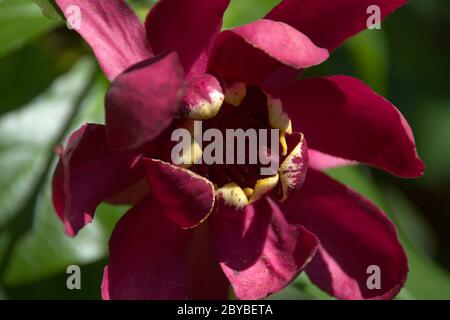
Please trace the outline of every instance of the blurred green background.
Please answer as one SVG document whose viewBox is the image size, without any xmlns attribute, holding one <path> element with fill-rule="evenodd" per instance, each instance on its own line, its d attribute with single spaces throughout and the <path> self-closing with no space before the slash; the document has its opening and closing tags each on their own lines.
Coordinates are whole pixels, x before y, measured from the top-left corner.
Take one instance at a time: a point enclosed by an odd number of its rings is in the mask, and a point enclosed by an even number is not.
<svg viewBox="0 0 450 320">
<path fill-rule="evenodd" d="M 107 243 L 112 227 L 125 209 L 104 205 L 97 211 L 95 222 L 84 229 L 76 239 L 67 238 L 51 207 L 49 185 L 49 178 L 55 163 L 53 149 L 71 131 L 86 122 L 103 123 L 103 98 L 108 85 L 88 48 L 77 34 L 68 30 L 54 12 L 46 8 L 46 18 L 33 0 L 0 0 L 0 299 L 99 299 L 102 270 L 107 260 Z M 354 38 L 334 53 L 326 64 L 308 71 L 308 75 L 348 74 L 359 77 L 395 104 L 408 119 L 415 133 L 419 152 L 428 166 L 425 177 L 418 180 L 402 180 L 366 167 L 343 168 L 329 172 L 336 178 L 348 184 L 374 201 L 388 213 L 396 224 L 410 261 L 409 280 L 397 299 L 450 299 L 450 0 L 413 0 L 383 24 L 381 31 L 367 31 Z M 273 0 L 234 0 L 225 18 L 225 28 L 245 23 L 261 17 L 279 1 Z M 301 299 L 330 299 L 312 285 L 305 276 L 300 276 L 288 289 L 272 298 Z M 69 291 L 66 287 L 66 267 L 72 264 L 82 265 L 82 290 Z M 130 1 L 142 19 L 153 1 Z M 36 0 L 43 6 L 47 1 Z"/>
</svg>

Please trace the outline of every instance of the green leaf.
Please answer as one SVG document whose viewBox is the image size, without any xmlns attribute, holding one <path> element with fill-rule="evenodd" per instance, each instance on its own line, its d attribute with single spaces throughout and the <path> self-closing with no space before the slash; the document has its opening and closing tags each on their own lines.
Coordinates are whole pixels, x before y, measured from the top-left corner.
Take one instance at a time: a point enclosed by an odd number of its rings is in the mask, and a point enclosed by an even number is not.
<svg viewBox="0 0 450 320">
<path fill-rule="evenodd" d="M 416 207 L 397 189 L 392 186 L 386 185 L 382 188 L 385 198 L 393 217 L 409 242 L 423 254 L 428 256 L 430 258 L 435 258 L 437 251 L 437 240 L 434 231 L 424 217 L 420 213 Z"/>
<path fill-rule="evenodd" d="M 22 285 L 6 288 L 2 298 L 16 299 L 36 299 L 40 300 L 45 299 L 58 300 L 65 299 L 87 299 L 89 300 L 100 299 L 100 287 L 103 274 L 103 269 L 107 262 L 106 258 L 96 262 L 80 266 L 81 272 L 81 290 L 68 290 L 66 284 L 68 275 L 65 270 L 49 277 L 41 278 L 31 282 Z M 1 292 L 0 293 L 0 300 L 2 297 Z"/>
<path fill-rule="evenodd" d="M 364 195 L 378 205 L 381 209 L 386 209 L 383 199 L 378 191 L 378 189 L 373 185 L 371 176 L 369 171 L 365 170 L 363 174 L 363 168 L 356 166 L 346 166 L 337 168 L 326 171 L 331 177 L 337 180 L 342 182 L 348 186 L 356 190 L 360 193 Z"/>
<path fill-rule="evenodd" d="M 43 16 L 38 6 L 28 0 L 4 0 L 0 2 L 0 56 L 1 56 L 12 50 L 16 49 L 31 39 L 44 33 L 52 29 L 61 24 L 61 21 L 53 20 L 47 18 Z"/>
<path fill-rule="evenodd" d="M 68 237 L 64 232 L 62 223 L 57 217 L 51 204 L 49 187 L 47 187 L 39 197 L 35 213 L 35 219 L 33 230 L 20 241 L 11 260 L 5 276 L 5 282 L 8 287 L 22 286 L 28 283 L 32 283 L 55 275 L 65 271 L 69 265 L 85 265 L 107 257 L 108 253 L 108 242 L 112 227 L 127 208 L 118 206 L 102 205 L 96 212 L 96 218 L 93 223 L 87 226 L 74 238 Z"/>
<path fill-rule="evenodd" d="M 41 9 L 43 14 L 47 17 L 53 19 L 63 19 L 63 17 L 61 13 L 54 0 L 33 0 Z"/>
<path fill-rule="evenodd" d="M 359 78 L 364 81 L 380 94 L 385 94 L 387 89 L 387 82 L 389 66 L 389 59 L 386 42 L 383 33 L 379 30 L 367 30 L 351 38 L 345 43 L 345 47 L 348 51 L 356 72 Z"/>
<path fill-rule="evenodd" d="M 244 0 L 246 1 L 238 0 L 232 0 L 228 9 L 225 14 L 224 19 L 223 27 L 226 29 L 252 22 L 256 20 L 264 17 L 276 4 L 280 2 L 279 0 Z"/>
<path fill-rule="evenodd" d="M 151 8 L 157 1 L 158 0 L 127 0 L 127 1 L 132 7 L 141 20 L 141 21 L 145 21 L 145 19 L 148 13 Z"/>
<path fill-rule="evenodd" d="M 112 227 L 117 219 L 127 208 L 102 205 L 98 211 L 96 222 L 87 227 L 74 239 L 67 237 L 64 233 L 62 224 L 56 216 L 52 207 L 50 197 L 50 173 L 43 188 L 39 193 L 35 204 L 25 205 L 24 201 L 28 200 L 36 181 L 45 168 L 48 155 L 52 153 L 54 139 L 60 134 L 61 127 L 71 113 L 71 107 L 88 80 L 87 76 L 95 65 L 92 59 L 85 59 L 75 65 L 69 73 L 57 79 L 50 89 L 22 109 L 8 114 L 0 119 L 0 227 L 6 227 L 0 234 L 0 259 L 5 256 L 6 243 L 8 239 L 4 234 L 16 232 L 4 223 L 19 216 L 14 215 L 20 208 L 28 208 L 23 223 L 32 226 L 32 230 L 20 239 L 12 254 L 11 259 L 3 279 L 8 287 L 22 285 L 62 272 L 71 264 L 84 264 L 93 262 L 105 257 L 107 253 L 107 243 Z M 96 121 L 103 108 L 103 99 L 107 83 L 102 75 L 96 81 L 89 94 L 82 102 L 86 110 L 79 115 L 72 126 L 78 126 L 80 122 Z"/>
<path fill-rule="evenodd" d="M 409 299 L 446 300 L 450 299 L 450 276 L 445 270 L 419 252 L 408 242 L 402 241 L 403 246 L 407 253 L 410 269 L 407 282 L 403 291 L 404 294 L 400 296 L 400 298 Z"/>
<path fill-rule="evenodd" d="M 0 96 L 0 116 L 5 113 L 26 105 L 33 99 L 49 87 L 56 77 L 67 71 L 73 64 L 80 54 L 75 50 L 66 48 L 57 52 L 53 52 L 49 53 L 44 47 L 47 42 L 42 40 L 40 43 L 31 42 L 27 45 L 0 58 L 0 68 L 1 72 L 0 83 L 0 88 L 2 88 L 2 93 Z"/>
<path fill-rule="evenodd" d="M 60 130 L 62 125 L 70 113 L 70 109 L 77 93 L 81 89 L 86 78 L 86 72 L 93 67 L 93 61 L 84 61 L 80 64 L 76 65 L 72 71 L 58 79 L 47 91 L 21 109 L 7 114 L 0 119 L 0 213 L 0 223 L 4 221 L 16 210 L 22 205 L 26 196 L 31 190 L 33 183 L 37 178 L 45 165 L 46 160 L 53 147 L 53 140 Z"/>
<path fill-rule="evenodd" d="M 420 108 L 417 110 L 419 122 L 415 131 L 419 147 L 419 151 L 425 162 L 427 167 L 425 176 L 421 180 L 426 188 L 441 185 L 444 189 L 448 188 L 448 183 L 450 176 L 450 100 L 438 101 L 425 101 L 419 104 Z"/>
</svg>

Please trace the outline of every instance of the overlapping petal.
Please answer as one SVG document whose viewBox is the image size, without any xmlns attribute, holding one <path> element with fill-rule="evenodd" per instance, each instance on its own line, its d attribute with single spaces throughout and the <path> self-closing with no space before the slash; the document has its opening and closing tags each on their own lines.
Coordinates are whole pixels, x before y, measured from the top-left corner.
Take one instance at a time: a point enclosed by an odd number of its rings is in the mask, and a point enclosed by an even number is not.
<svg viewBox="0 0 450 320">
<path fill-rule="evenodd" d="M 148 159 L 144 159 L 144 164 L 147 172 L 148 182 L 154 195 L 161 204 L 161 211 L 183 228 L 191 228 L 196 226 L 203 222 L 210 215 L 214 208 L 215 200 L 214 187 L 212 183 L 205 178 L 189 170 L 166 163 L 159 160 Z"/>
<path fill-rule="evenodd" d="M 381 18 L 385 18 L 395 10 L 405 4 L 408 0 L 300 0 L 283 0 L 280 4 L 271 11 L 265 18 L 284 22 L 294 27 L 306 35 L 317 45 L 332 51 L 342 44 L 346 39 L 367 28 L 367 20 L 373 12 L 367 10 L 371 6 L 378 6 L 381 14 Z"/>
<path fill-rule="evenodd" d="M 107 77 L 112 80 L 127 68 L 141 61 L 151 58 L 153 55 L 147 41 L 144 28 L 139 19 L 124 0 L 55 0 L 59 7 L 73 27 L 88 42 L 95 54 L 99 63 Z"/>
<path fill-rule="evenodd" d="M 220 30 L 222 25 L 222 18 L 225 11 L 229 4 L 229 0 L 161 0 L 153 7 L 148 16 L 145 24 L 149 43 L 156 54 L 162 53 L 168 51 L 176 51 L 180 56 L 181 61 L 187 74 L 197 74 L 205 72 L 211 45 L 215 37 Z"/>
<path fill-rule="evenodd" d="M 309 159 L 309 166 L 317 170 L 325 170 L 339 167 L 344 166 L 356 165 L 358 163 L 355 161 L 351 161 L 336 157 L 330 155 L 310 148 L 308 149 Z"/>
<path fill-rule="evenodd" d="M 165 55 L 159 56 L 134 66 L 115 79 L 106 95 L 106 126 L 108 141 L 112 148 L 121 150 L 137 148 L 150 142 L 163 132 L 180 112 L 180 101 L 182 94 L 182 84 L 184 80 L 184 75 L 176 53 L 172 53 Z"/>
<path fill-rule="evenodd" d="M 301 188 L 305 180 L 309 164 L 309 156 L 307 144 L 303 134 L 299 133 L 294 133 L 291 135 L 287 136 L 287 144 L 290 151 L 289 152 L 280 165 L 279 171 L 280 181 L 280 200 L 283 201 L 287 199 L 291 194 Z"/>
<path fill-rule="evenodd" d="M 310 67 L 324 62 L 328 57 L 328 51 L 318 47 L 305 35 L 285 23 L 262 19 L 246 25 L 222 32 L 216 39 L 211 55 L 209 65 L 210 69 L 219 73 L 226 78 L 241 81 L 250 84 L 260 84 L 274 72 L 284 66 L 299 69 Z"/>
<path fill-rule="evenodd" d="M 214 255 L 212 248 L 210 229 L 207 223 L 201 225 L 193 230 L 193 235 L 189 250 L 189 261 L 188 298 L 194 300 L 228 300 L 229 294 L 230 284 L 219 265 L 218 261 Z"/>
<path fill-rule="evenodd" d="M 191 236 L 190 232 L 183 230 L 160 212 L 161 204 L 151 196 L 144 199 L 123 216 L 116 226 L 109 242 L 110 252 L 110 259 L 103 278 L 102 289 L 102 298 L 115 300 L 146 299 L 160 300 L 167 299 L 185 299 L 187 295 L 188 263 L 188 249 Z"/>
<path fill-rule="evenodd" d="M 291 117 L 294 128 L 304 133 L 311 148 L 340 158 L 367 163 L 402 177 L 413 177 L 422 176 L 425 166 L 418 156 L 412 131 L 402 114 L 388 101 L 374 92 L 358 79 L 346 76 L 334 76 L 326 78 L 309 78 L 291 83 L 279 89 L 275 94 L 282 100 L 284 109 Z"/>
<path fill-rule="evenodd" d="M 223 103 L 225 98 L 221 84 L 217 78 L 209 74 L 204 74 L 192 77 L 185 82 L 185 92 L 182 100 L 183 112 L 187 118 L 195 120 L 207 120 L 217 115 Z"/>
<path fill-rule="evenodd" d="M 150 190 L 146 179 L 144 178 L 124 191 L 108 199 L 107 198 L 107 202 L 114 205 L 133 205 L 141 200 L 150 194 Z"/>
<path fill-rule="evenodd" d="M 64 149 L 60 155 L 60 159 L 55 172 L 52 185 L 52 191 L 53 203 L 56 211 L 65 224 L 66 232 L 73 237 L 83 226 L 92 220 L 96 207 L 105 200 L 127 189 L 144 177 L 143 169 L 140 164 L 141 155 L 137 152 L 114 152 L 107 146 L 104 126 L 98 125 L 85 125 L 71 135 Z"/>
<path fill-rule="evenodd" d="M 264 198 L 251 205 L 247 206 L 245 210 L 237 211 L 228 206 L 221 206 L 217 214 L 212 217 L 211 233 L 213 240 L 213 247 L 222 268 L 233 287 L 236 295 L 239 299 L 261 299 L 286 287 L 301 271 L 315 254 L 318 244 L 317 238 L 302 226 L 288 223 L 275 202 L 268 198 Z"/>
<path fill-rule="evenodd" d="M 97 205 L 106 200 L 118 203 L 137 203 L 119 221 L 110 240 L 110 260 L 103 277 L 102 297 L 108 299 L 226 299 L 230 282 L 239 299 L 259 299 L 282 290 L 305 268 L 312 281 L 328 293 L 343 299 L 392 299 L 404 284 L 408 269 L 407 260 L 392 224 L 383 212 L 365 198 L 316 170 L 349 163 L 365 162 L 402 177 L 415 177 L 423 174 L 424 166 L 417 153 L 411 129 L 399 111 L 391 104 L 354 78 L 342 76 L 306 79 L 287 84 L 299 70 L 320 64 L 328 58 L 328 51 L 336 48 L 346 39 L 366 27 L 368 5 L 379 5 L 383 19 L 407 0 L 342 0 L 284 0 L 264 19 L 220 33 L 223 14 L 230 0 L 159 0 L 146 19 L 146 32 L 133 12 L 123 0 L 55 0 L 68 18 L 74 8 L 81 9 L 79 32 L 91 46 L 108 79 L 114 80 L 106 98 L 106 126 L 86 125 L 73 134 L 61 155 L 52 182 L 54 206 L 69 235 L 73 236 L 92 219 Z M 140 148 L 154 142 L 181 115 L 198 121 L 216 116 L 228 90 L 228 99 L 238 101 L 245 85 L 261 85 L 267 93 L 279 100 L 292 119 L 295 129 L 303 133 L 312 149 L 308 150 L 303 134 L 283 132 L 285 154 L 279 172 L 279 205 L 267 195 L 242 209 L 224 205 L 221 196 L 216 204 L 214 184 L 194 172 L 151 158 L 142 159 Z M 368 270 L 372 265 L 381 269 L 381 288 L 372 289 L 367 286 Z M 224 83 L 236 83 L 236 97 L 230 89 Z M 312 168 L 307 172 L 309 156 Z M 229 188 L 230 198 L 236 190 Z M 212 214 L 207 224 L 202 224 Z"/>
<path fill-rule="evenodd" d="M 290 222 L 302 224 L 318 237 L 321 244 L 317 254 L 306 270 L 312 281 L 322 289 L 340 299 L 391 299 L 399 292 L 405 281 L 408 270 L 407 258 L 398 239 L 394 226 L 383 212 L 368 200 L 345 186 L 333 180 L 320 172 L 310 169 L 305 184 L 299 192 L 291 196 L 281 207 Z M 367 281 L 372 273 L 367 272 L 371 266 L 379 266 L 381 283 L 380 289 L 369 289 Z"/>
</svg>

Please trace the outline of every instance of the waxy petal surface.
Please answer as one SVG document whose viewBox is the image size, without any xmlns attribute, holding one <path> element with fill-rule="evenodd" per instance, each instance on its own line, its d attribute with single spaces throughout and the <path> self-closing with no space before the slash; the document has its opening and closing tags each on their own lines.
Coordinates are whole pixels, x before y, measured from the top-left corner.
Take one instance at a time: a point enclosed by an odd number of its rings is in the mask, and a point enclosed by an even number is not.
<svg viewBox="0 0 450 320">
<path fill-rule="evenodd" d="M 180 113 L 180 101 L 182 94 L 182 84 L 184 80 L 184 74 L 176 53 L 169 54 L 157 57 L 134 66 L 123 73 L 113 82 L 106 96 L 106 126 L 108 141 L 112 148 L 120 150 L 138 148 L 152 141 L 165 130 Z"/>
<path fill-rule="evenodd" d="M 305 183 L 300 191 L 289 197 L 287 201 L 280 205 L 291 223 L 301 223 L 319 238 L 321 244 L 317 254 L 306 270 L 311 280 L 322 289 L 328 293 L 340 299 L 392 299 L 399 292 L 405 281 L 408 270 L 407 258 L 399 241 L 394 226 L 383 212 L 367 199 L 323 174 L 310 168 Z M 367 272 L 372 265 L 380 268 L 381 288 L 369 289 L 367 282 L 372 273 Z"/>
<path fill-rule="evenodd" d="M 109 243 L 110 253 L 110 259 L 103 278 L 102 289 L 102 299 L 120 300 L 143 299 L 163 300 L 170 299 L 185 299 L 187 295 L 188 263 L 188 251 L 191 234 L 181 228 L 161 213 L 161 205 L 152 197 L 147 197 L 135 206 L 120 219 L 113 232 Z"/>
<path fill-rule="evenodd" d="M 223 270 L 233 287 L 236 295 L 239 299 L 261 299 L 286 287 L 303 269 L 309 262 L 316 252 L 318 244 L 316 237 L 302 226 L 288 223 L 284 215 L 274 201 L 266 197 L 240 211 L 236 211 L 228 206 L 224 206 L 211 218 L 212 222 L 211 234 L 213 238 L 213 248 Z"/>
<path fill-rule="evenodd" d="M 343 43 L 346 39 L 367 28 L 367 22 L 373 13 L 373 11 L 368 12 L 368 8 L 372 6 L 377 6 L 380 10 L 380 18 L 384 18 L 403 5 L 408 2 L 405 0 L 300 0 L 283 0 L 280 4 L 271 11 L 265 18 L 284 22 L 299 30 L 309 37 L 314 43 L 321 47 L 326 48 L 331 51 L 335 49 Z"/>
<path fill-rule="evenodd" d="M 351 161 L 336 157 L 327 154 L 310 148 L 308 150 L 310 167 L 311 167 L 317 170 L 324 170 L 345 166 L 355 165 L 359 164 L 355 161 Z"/>
<path fill-rule="evenodd" d="M 144 159 L 144 163 L 147 173 L 148 182 L 154 195 L 161 204 L 161 210 L 171 219 L 183 228 L 191 228 L 196 226 L 203 222 L 211 213 L 214 207 L 215 201 L 214 186 L 209 180 L 191 171 L 162 161 L 150 159 Z"/>
<path fill-rule="evenodd" d="M 183 112 L 187 118 L 195 120 L 206 120 L 212 118 L 217 115 L 224 101 L 225 97 L 220 83 L 216 77 L 206 73 L 204 74 L 192 77 L 185 82 L 185 86 L 184 95 L 182 100 Z"/>
<path fill-rule="evenodd" d="M 279 169 L 281 194 L 279 199 L 282 201 L 286 200 L 291 194 L 301 188 L 305 180 L 309 164 L 309 157 L 307 144 L 303 134 L 299 133 L 294 133 L 286 137 L 289 149 L 289 153 L 283 160 Z"/>
<path fill-rule="evenodd" d="M 335 76 L 326 78 L 309 78 L 291 83 L 278 89 L 276 94 L 282 101 L 284 110 L 290 115 L 294 128 L 304 133 L 310 148 L 341 158 L 366 163 L 401 177 L 417 177 L 422 175 L 424 171 L 424 165 L 417 153 L 412 131 L 402 114 L 388 101 L 373 91 L 360 80 L 346 76 Z"/>
<path fill-rule="evenodd" d="M 119 152 L 109 149 L 107 144 L 104 125 L 85 125 L 71 135 L 62 153 L 53 178 L 52 189 L 52 196 L 55 209 L 65 225 L 66 231 L 70 236 L 74 236 L 86 224 L 91 222 L 96 208 L 100 203 L 124 191 L 144 177 L 144 172 L 140 164 L 141 155 L 137 152 Z"/>
<path fill-rule="evenodd" d="M 215 37 L 220 31 L 222 24 L 222 17 L 229 4 L 229 0 L 161 0 L 153 7 L 148 16 L 145 24 L 149 43 L 156 54 L 162 53 L 168 51 L 176 51 L 178 54 L 187 74 L 199 74 L 205 72 L 208 59 L 212 43 Z"/>
<path fill-rule="evenodd" d="M 73 27 L 89 44 L 94 52 L 100 65 L 108 79 L 112 80 L 130 66 L 147 59 L 151 58 L 153 54 L 147 41 L 144 28 L 139 19 L 124 0 L 55 0 L 59 7 Z"/>
<path fill-rule="evenodd" d="M 260 84 L 274 72 L 284 66 L 299 69 L 305 68 L 320 64 L 328 58 L 328 51 L 318 47 L 306 36 L 292 27 L 284 23 L 268 20 L 258 20 L 249 24 L 229 30 L 223 31 L 216 39 L 210 59 L 209 68 L 219 73 L 225 78 L 245 82 L 249 84 Z"/>
<path fill-rule="evenodd" d="M 194 229 L 192 239 L 189 250 L 189 269 L 188 292 L 189 299 L 196 300 L 226 300 L 229 298 L 230 284 L 219 265 L 218 261 L 214 255 L 212 248 L 210 229 L 207 222 Z"/>
</svg>

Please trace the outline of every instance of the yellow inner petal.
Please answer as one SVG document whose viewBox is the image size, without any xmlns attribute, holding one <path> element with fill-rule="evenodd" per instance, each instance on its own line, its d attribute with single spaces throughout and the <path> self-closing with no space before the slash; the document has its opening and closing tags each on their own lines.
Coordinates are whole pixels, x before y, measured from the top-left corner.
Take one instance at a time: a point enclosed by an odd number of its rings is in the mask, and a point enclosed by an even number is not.
<svg viewBox="0 0 450 320">
<path fill-rule="evenodd" d="M 237 209 L 241 209 L 245 208 L 248 204 L 248 199 L 243 189 L 235 183 L 229 183 L 216 190 L 216 194 L 224 200 L 226 204 L 233 207 Z"/>
<path fill-rule="evenodd" d="M 269 119 L 269 123 L 272 128 L 280 130 L 280 142 L 282 149 L 282 156 L 287 156 L 288 148 L 286 140 L 286 134 L 290 135 L 293 132 L 292 127 L 292 123 L 287 114 L 283 110 L 282 103 L 280 99 L 273 98 L 266 94 L 267 96 L 268 115 Z"/>
<path fill-rule="evenodd" d="M 225 97 L 223 93 L 219 91 L 214 89 L 210 89 L 209 94 L 209 101 L 205 99 L 200 102 L 197 106 L 192 107 L 189 114 L 188 118 L 195 120 L 206 120 L 215 117 L 218 113 L 223 103 Z"/>
<path fill-rule="evenodd" d="M 240 82 L 235 82 L 234 84 L 226 88 L 225 93 L 225 102 L 234 106 L 238 107 L 242 102 L 246 95 L 246 86 L 244 83 Z"/>
<path fill-rule="evenodd" d="M 279 175 L 278 174 L 276 175 L 261 179 L 257 181 L 253 192 L 249 200 L 249 204 L 250 204 L 258 200 L 264 195 L 270 191 L 275 188 L 278 183 L 279 179 Z"/>
</svg>

